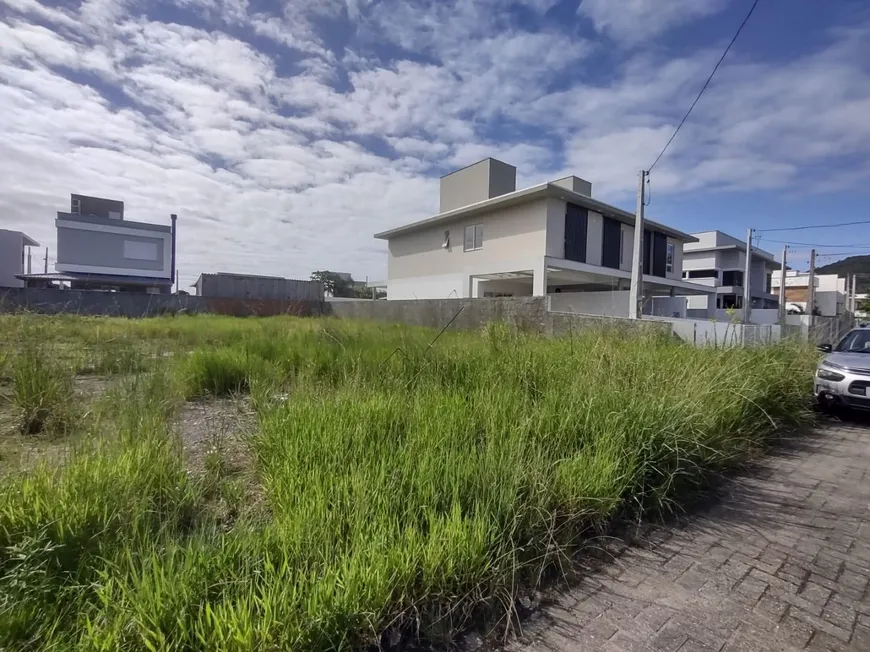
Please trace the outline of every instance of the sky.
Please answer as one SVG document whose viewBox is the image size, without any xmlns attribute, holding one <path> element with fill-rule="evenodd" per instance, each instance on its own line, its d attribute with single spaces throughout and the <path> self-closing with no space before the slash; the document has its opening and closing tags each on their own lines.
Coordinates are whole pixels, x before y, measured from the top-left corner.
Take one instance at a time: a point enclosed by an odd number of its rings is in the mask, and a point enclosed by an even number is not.
<svg viewBox="0 0 870 652">
<path fill-rule="evenodd" d="M 68 210 L 70 192 L 124 200 L 126 219 L 169 224 L 169 213 L 179 214 L 178 265 L 183 286 L 202 272 L 227 271 L 305 278 L 319 268 L 351 273 L 358 279 L 386 278 L 386 246 L 373 233 L 437 213 L 439 176 L 491 155 L 518 167 L 518 188 L 572 174 L 591 180 L 595 198 L 634 211 L 637 171 L 652 165 L 750 8 L 749 0 L 67 0 L 0 0 L 0 228 L 25 231 L 55 253 L 55 211 Z M 718 229 L 742 238 L 750 227 L 758 230 L 870 220 L 870 4 L 862 0 L 762 0 L 705 94 L 650 177 L 648 217 L 688 232 Z M 756 244 L 780 256 L 783 240 L 797 241 L 789 262 L 805 267 L 810 245 L 819 245 L 821 265 L 847 252 L 870 253 L 870 225 L 761 233 Z"/>
</svg>

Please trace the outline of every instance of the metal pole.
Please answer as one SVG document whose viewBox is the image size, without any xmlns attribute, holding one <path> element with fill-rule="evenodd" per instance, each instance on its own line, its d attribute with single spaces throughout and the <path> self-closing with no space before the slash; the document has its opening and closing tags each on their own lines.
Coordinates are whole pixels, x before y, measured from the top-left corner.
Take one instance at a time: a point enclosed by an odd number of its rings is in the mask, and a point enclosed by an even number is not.
<svg viewBox="0 0 870 652">
<path fill-rule="evenodd" d="M 753 228 L 747 229 L 746 250 L 746 257 L 743 284 L 744 288 L 743 297 L 743 309 L 744 323 L 749 323 L 751 315 L 751 290 L 750 285 L 752 250 L 752 240 Z"/>
<path fill-rule="evenodd" d="M 45 251 L 44 266 L 44 273 L 48 274 L 48 248 L 47 246 Z"/>
<path fill-rule="evenodd" d="M 809 325 L 811 328 L 814 324 L 815 290 L 815 266 L 816 250 L 812 249 L 810 254 L 807 297 L 807 312 L 809 315 Z"/>
<path fill-rule="evenodd" d="M 788 245 L 784 245 L 782 255 L 781 274 L 780 278 L 779 297 L 779 316 L 781 325 L 785 326 L 787 313 L 786 304 L 786 281 L 787 255 Z"/>
<path fill-rule="evenodd" d="M 27 274 L 31 274 L 32 272 L 32 248 L 28 246 L 27 251 Z"/>
<path fill-rule="evenodd" d="M 636 214 L 634 233 L 630 294 L 629 319 L 642 319 L 643 287 L 643 260 L 644 224 L 645 182 L 648 172 L 643 170 L 639 171 Z"/>
</svg>

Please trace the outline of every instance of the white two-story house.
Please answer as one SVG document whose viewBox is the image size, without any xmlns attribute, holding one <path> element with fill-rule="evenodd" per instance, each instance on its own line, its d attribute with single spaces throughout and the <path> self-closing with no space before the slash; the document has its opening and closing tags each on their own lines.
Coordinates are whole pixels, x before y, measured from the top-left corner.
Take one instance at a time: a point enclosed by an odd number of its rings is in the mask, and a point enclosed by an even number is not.
<svg viewBox="0 0 870 652">
<path fill-rule="evenodd" d="M 564 304 L 571 294 L 575 311 L 619 315 L 628 313 L 635 215 L 592 198 L 592 183 L 574 176 L 516 190 L 516 168 L 491 157 L 441 178 L 439 214 L 374 235 L 388 242 L 387 299 L 460 298 L 536 295 L 550 295 Z M 683 280 L 682 258 L 683 244 L 695 241 L 694 237 L 653 221 L 644 221 L 643 260 L 644 295 L 651 311 L 654 297 L 675 297 L 698 294 L 706 297 L 713 289 Z"/>
</svg>

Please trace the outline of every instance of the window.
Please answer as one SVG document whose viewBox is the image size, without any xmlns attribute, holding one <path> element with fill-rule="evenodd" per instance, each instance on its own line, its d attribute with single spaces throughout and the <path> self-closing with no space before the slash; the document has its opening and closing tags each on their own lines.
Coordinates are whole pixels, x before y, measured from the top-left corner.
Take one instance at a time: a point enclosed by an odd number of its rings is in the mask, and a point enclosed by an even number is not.
<svg viewBox="0 0 870 652">
<path fill-rule="evenodd" d="M 158 247 L 156 242 L 148 242 L 128 240 L 124 240 L 123 249 L 123 254 L 124 258 L 133 260 L 158 261 Z"/>
<path fill-rule="evenodd" d="M 464 251 L 470 251 L 482 249 L 483 226 L 479 224 L 465 227 L 464 238 Z"/>
<path fill-rule="evenodd" d="M 666 272 L 670 273 L 674 271 L 675 245 L 669 242 L 666 249 Z"/>
<path fill-rule="evenodd" d="M 732 270 L 730 271 L 723 271 L 722 278 L 722 282 L 723 286 L 734 286 L 743 287 L 743 280 L 744 273 L 741 271 Z"/>
<path fill-rule="evenodd" d="M 765 292 L 770 293 L 772 292 L 772 273 L 767 273 L 766 278 L 765 288 Z"/>
<path fill-rule="evenodd" d="M 714 269 L 709 269 L 705 270 L 689 270 L 683 274 L 687 274 L 686 278 L 692 279 L 699 278 L 718 278 L 718 271 Z"/>
<path fill-rule="evenodd" d="M 621 267 L 624 263 L 624 252 L 625 244 L 624 239 L 625 241 L 624 233 L 621 227 L 620 228 L 619 253 L 619 263 Z"/>
<path fill-rule="evenodd" d="M 743 297 L 739 295 L 723 295 L 722 300 L 722 307 L 725 309 L 741 309 L 743 302 Z"/>
</svg>

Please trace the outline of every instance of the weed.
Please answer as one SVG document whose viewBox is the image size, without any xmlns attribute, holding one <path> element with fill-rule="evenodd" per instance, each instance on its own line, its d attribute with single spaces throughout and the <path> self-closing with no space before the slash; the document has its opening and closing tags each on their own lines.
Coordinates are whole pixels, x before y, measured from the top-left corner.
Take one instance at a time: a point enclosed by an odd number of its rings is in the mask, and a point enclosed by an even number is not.
<svg viewBox="0 0 870 652">
<path fill-rule="evenodd" d="M 11 400 L 20 412 L 20 430 L 25 434 L 37 434 L 43 432 L 54 434 L 63 434 L 69 431 L 75 420 L 76 411 L 73 396 L 72 373 L 70 369 L 52 359 L 50 353 L 35 345 L 28 343 L 12 357 L 10 366 L 13 385 Z"/>
<path fill-rule="evenodd" d="M 503 618 L 520 591 L 532 589 L 567 561 L 584 534 L 622 516 L 639 518 L 677 509 L 711 478 L 761 452 L 776 429 L 792 426 L 805 416 L 813 352 L 787 345 L 752 349 L 696 349 L 661 338 L 594 330 L 563 339 L 544 339 L 495 325 L 476 333 L 436 333 L 422 329 L 289 319 L 241 320 L 179 316 L 173 319 L 89 322 L 87 331 L 71 318 L 56 322 L 57 331 L 72 342 L 91 337 L 95 324 L 106 330 L 99 337 L 142 339 L 193 352 L 156 361 L 153 370 L 128 381 L 107 397 L 94 431 L 112 427 L 117 436 L 81 446 L 65 466 L 0 480 L 0 595 L 12 596 L 13 609 L 0 605 L 0 648 L 18 649 L 38 640 L 44 649 L 165 650 L 353 649 L 416 636 L 443 643 L 474 621 Z M 260 424 L 252 443 L 263 508 L 253 512 L 248 477 L 229 468 L 223 440 L 216 436 L 204 461 L 203 481 L 189 479 L 171 427 L 180 398 L 250 391 Z"/>
</svg>

